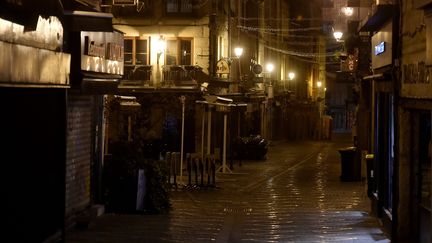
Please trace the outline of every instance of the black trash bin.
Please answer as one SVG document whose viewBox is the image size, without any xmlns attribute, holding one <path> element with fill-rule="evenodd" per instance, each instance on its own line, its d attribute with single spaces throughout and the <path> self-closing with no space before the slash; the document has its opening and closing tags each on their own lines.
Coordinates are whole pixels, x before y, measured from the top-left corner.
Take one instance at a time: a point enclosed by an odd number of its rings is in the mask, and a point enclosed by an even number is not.
<svg viewBox="0 0 432 243">
<path fill-rule="evenodd" d="M 339 152 L 341 156 L 341 175 L 340 177 L 341 181 L 360 181 L 361 179 L 361 171 L 360 160 L 358 159 L 357 152 L 357 148 L 355 147 L 348 147 L 346 148 L 340 149 Z"/>
</svg>

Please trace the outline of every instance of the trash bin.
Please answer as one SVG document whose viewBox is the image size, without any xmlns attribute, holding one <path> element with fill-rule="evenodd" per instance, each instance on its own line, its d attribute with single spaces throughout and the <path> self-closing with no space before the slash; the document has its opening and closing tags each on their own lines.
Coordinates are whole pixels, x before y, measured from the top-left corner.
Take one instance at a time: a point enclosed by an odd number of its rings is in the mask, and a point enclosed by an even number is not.
<svg viewBox="0 0 432 243">
<path fill-rule="evenodd" d="M 340 177 L 341 181 L 360 181 L 361 179 L 361 170 L 360 161 L 356 155 L 357 153 L 357 148 L 355 147 L 348 147 L 346 148 L 340 149 L 339 152 L 341 156 L 341 175 Z"/>
</svg>

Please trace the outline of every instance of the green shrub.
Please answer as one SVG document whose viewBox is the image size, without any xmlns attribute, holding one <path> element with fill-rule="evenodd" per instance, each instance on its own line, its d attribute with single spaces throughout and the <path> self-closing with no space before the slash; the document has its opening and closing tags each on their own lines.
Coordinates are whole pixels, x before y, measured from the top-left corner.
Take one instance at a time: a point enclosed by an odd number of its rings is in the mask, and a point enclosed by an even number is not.
<svg viewBox="0 0 432 243">
<path fill-rule="evenodd" d="M 160 161 L 153 159 L 146 158 L 143 152 L 142 145 L 124 142 L 118 142 L 110 145 L 111 155 L 107 157 L 105 164 L 104 172 L 105 200 L 107 211 L 125 213 L 163 213 L 168 212 L 171 207 L 169 192 L 168 175 L 168 170 L 167 165 L 164 161 Z M 139 169 L 144 169 L 146 181 L 146 193 L 144 199 L 144 212 L 136 211 L 136 204 L 138 173 Z"/>
</svg>

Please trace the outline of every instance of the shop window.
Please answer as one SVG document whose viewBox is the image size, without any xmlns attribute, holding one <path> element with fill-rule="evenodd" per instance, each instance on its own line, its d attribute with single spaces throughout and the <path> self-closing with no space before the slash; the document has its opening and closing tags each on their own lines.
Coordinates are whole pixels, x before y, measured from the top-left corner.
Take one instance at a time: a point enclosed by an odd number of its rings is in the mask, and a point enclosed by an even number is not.
<svg viewBox="0 0 432 243">
<path fill-rule="evenodd" d="M 192 39 L 182 38 L 178 38 L 180 39 L 175 39 L 167 40 L 165 56 L 165 61 L 166 65 L 192 65 Z"/>
<path fill-rule="evenodd" d="M 124 61 L 125 65 L 148 65 L 149 61 L 148 59 L 149 57 L 149 53 L 148 40 L 146 39 L 141 38 L 137 37 L 125 37 L 124 42 Z"/>
</svg>

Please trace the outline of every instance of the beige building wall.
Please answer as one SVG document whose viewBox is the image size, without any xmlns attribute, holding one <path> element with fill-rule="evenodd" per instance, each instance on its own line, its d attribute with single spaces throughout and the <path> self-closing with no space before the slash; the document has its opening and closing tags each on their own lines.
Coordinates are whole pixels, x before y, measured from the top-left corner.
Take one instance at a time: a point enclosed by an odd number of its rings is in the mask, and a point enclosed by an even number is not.
<svg viewBox="0 0 432 243">
<path fill-rule="evenodd" d="M 200 66 L 204 72 L 208 74 L 209 64 L 209 37 L 208 18 L 204 18 L 192 23 L 185 22 L 181 20 L 175 21 L 178 23 L 170 25 L 166 24 L 145 26 L 140 24 L 136 21 L 114 20 L 114 28 L 124 33 L 124 36 L 131 37 L 141 37 L 149 39 L 150 43 L 149 49 L 150 53 L 150 61 L 149 65 L 152 65 L 152 82 L 160 82 L 161 78 L 161 67 L 165 65 L 163 57 L 159 58 L 159 67 L 156 48 L 158 40 L 161 36 L 166 39 L 173 38 L 193 38 L 192 45 L 192 64 Z"/>
</svg>

